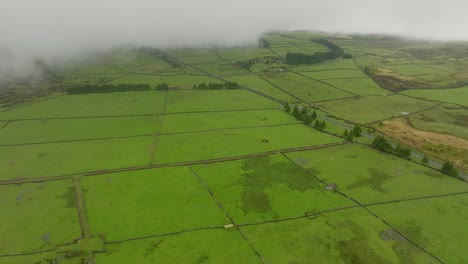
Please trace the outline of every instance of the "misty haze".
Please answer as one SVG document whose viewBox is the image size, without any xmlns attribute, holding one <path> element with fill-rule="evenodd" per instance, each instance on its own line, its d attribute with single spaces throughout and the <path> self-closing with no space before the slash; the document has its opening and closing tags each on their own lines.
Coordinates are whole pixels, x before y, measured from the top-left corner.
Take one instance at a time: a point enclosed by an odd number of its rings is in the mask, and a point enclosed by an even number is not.
<svg viewBox="0 0 468 264">
<path fill-rule="evenodd" d="M 436 1 L 300 1 L 245 1 L 45 0 L 41 1 L 5 0 L 0 3 L 0 224 L 0 264 L 32 263 L 36 264 L 217 263 L 465 263 L 468 258 L 468 39 L 468 4 L 460 0 Z"/>
</svg>

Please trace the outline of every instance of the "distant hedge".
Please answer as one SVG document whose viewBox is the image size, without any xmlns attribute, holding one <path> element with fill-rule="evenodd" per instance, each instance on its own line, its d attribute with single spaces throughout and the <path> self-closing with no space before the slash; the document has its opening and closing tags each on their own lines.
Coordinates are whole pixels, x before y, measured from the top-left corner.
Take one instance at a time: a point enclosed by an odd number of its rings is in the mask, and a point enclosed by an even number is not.
<svg viewBox="0 0 468 264">
<path fill-rule="evenodd" d="M 68 88 L 67 91 L 68 94 L 77 94 L 100 93 L 121 92 L 128 91 L 146 91 L 153 90 L 151 86 L 147 84 L 120 84 L 116 85 L 112 84 L 104 84 L 100 85 L 78 85 Z M 168 88 L 167 84 L 161 84 L 156 87 L 157 90 L 158 87 L 163 88 L 167 87 Z"/>
<path fill-rule="evenodd" d="M 238 89 L 241 87 L 235 82 L 226 82 L 222 83 L 205 83 L 195 84 L 193 87 L 194 90 L 214 90 L 233 89 Z"/>
<path fill-rule="evenodd" d="M 310 55 L 302 53 L 298 53 L 288 52 L 286 56 L 286 61 L 285 59 L 286 64 L 296 65 L 297 64 L 315 64 L 322 63 L 328 60 L 332 60 L 341 57 L 345 54 L 343 49 L 337 45 L 325 39 L 311 39 L 312 42 L 318 43 L 328 47 L 331 51 L 323 52 L 316 52 Z"/>
</svg>

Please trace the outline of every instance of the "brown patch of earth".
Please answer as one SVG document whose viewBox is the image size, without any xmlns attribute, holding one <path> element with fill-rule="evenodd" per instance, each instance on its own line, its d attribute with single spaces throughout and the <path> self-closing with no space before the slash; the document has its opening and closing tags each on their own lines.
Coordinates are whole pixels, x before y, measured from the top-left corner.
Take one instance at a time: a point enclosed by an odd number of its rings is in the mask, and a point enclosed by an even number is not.
<svg viewBox="0 0 468 264">
<path fill-rule="evenodd" d="M 374 125 L 374 128 L 406 144 L 428 153 L 443 160 L 449 160 L 456 165 L 466 169 L 468 169 L 468 140 L 450 135 L 416 129 L 410 126 L 405 119 L 401 118 L 390 120 L 383 122 L 384 126 Z"/>
<path fill-rule="evenodd" d="M 457 79 L 464 80 L 468 80 L 468 72 L 459 72 L 455 73 L 451 76 Z"/>
</svg>

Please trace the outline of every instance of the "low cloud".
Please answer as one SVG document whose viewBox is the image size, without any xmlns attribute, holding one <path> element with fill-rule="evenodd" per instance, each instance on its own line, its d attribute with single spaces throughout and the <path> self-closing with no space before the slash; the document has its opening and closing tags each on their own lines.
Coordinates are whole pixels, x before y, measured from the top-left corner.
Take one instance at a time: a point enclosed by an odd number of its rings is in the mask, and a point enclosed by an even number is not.
<svg viewBox="0 0 468 264">
<path fill-rule="evenodd" d="M 34 75 L 34 60 L 40 58 L 50 62 L 60 61 L 80 56 L 91 50 L 103 50 L 114 46 L 131 45 L 145 45 L 157 47 L 223 45 L 228 46 L 255 44 L 258 37 L 264 32 L 274 30 L 319 30 L 344 33 L 380 33 L 395 34 L 408 37 L 441 40 L 468 40 L 468 16 L 464 14 L 468 7 L 468 2 L 461 0 L 414 0 L 410 1 L 402 0 L 387 1 L 372 0 L 292 0 L 286 1 L 268 0 L 241 0 L 235 1 L 215 0 L 61 0 L 1 0 L 0 5 L 0 80 L 13 76 L 17 77 Z"/>
</svg>

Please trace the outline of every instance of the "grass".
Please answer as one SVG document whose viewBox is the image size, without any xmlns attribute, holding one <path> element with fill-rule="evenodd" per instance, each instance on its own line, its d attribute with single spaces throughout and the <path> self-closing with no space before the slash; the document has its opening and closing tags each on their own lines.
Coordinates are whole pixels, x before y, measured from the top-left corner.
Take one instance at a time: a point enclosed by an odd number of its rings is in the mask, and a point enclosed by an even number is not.
<svg viewBox="0 0 468 264">
<path fill-rule="evenodd" d="M 354 205 L 354 203 L 335 193 L 325 190 L 324 185 L 291 162 L 281 154 L 265 156 L 235 161 L 193 166 L 197 174 L 205 180 L 225 209 L 237 224 L 253 223 L 301 216 L 308 212 L 323 210 Z"/>
<path fill-rule="evenodd" d="M 10 185 L 4 185 L 0 186 L 0 207 L 3 211 L 0 215 L 0 234 L 1 240 L 0 245 L 0 255 L 9 254 L 20 254 L 52 249 L 60 245 L 71 243 L 76 239 L 81 238 L 81 233 L 77 210 L 75 203 L 75 194 L 72 180 L 62 180 L 40 183 L 29 183 Z M 0 257 L 0 264 L 2 260 Z"/>
<path fill-rule="evenodd" d="M 43 176 L 54 176 L 125 167 L 144 165 L 151 164 L 151 154 L 153 146 L 154 136 L 133 138 L 105 140 L 97 140 L 78 142 L 58 143 L 3 147 L 0 147 L 0 156 L 3 157 L 0 161 L 0 180 L 8 180 L 22 178 L 35 178 Z"/>
<path fill-rule="evenodd" d="M 285 92 L 269 83 L 257 75 L 245 75 L 241 76 L 238 76 L 226 78 L 232 81 L 236 82 L 239 84 L 255 90 L 283 101 L 288 102 L 294 102 L 298 100 Z"/>
<path fill-rule="evenodd" d="M 274 108 L 279 107 L 279 104 L 244 90 L 238 89 L 233 90 L 207 90 L 185 91 L 178 91 L 170 92 L 167 99 L 167 112 L 170 113 L 183 112 L 206 111 L 238 110 L 243 109 L 257 109 Z"/>
<path fill-rule="evenodd" d="M 355 144 L 286 154 L 293 160 L 312 173 L 329 184 L 336 183 L 339 190 L 365 204 L 372 203 L 451 193 L 464 191 L 468 191 L 468 185 L 432 169 L 424 167 L 412 162 L 404 160 L 388 154 L 384 154 L 360 145 Z"/>
<path fill-rule="evenodd" d="M 135 263 L 147 264 L 152 263 L 253 263 L 259 263 L 259 259 L 237 231 L 233 230 L 228 231 L 222 230 L 204 230 L 184 234 L 147 239 L 109 245 L 106 253 L 96 254 L 96 263 L 104 264 Z"/>
<path fill-rule="evenodd" d="M 222 226 L 230 222 L 201 184 L 187 167 L 175 167 L 108 174 L 94 177 L 85 177 L 82 182 L 84 190 L 90 227 L 92 235 L 103 235 L 106 241 L 114 241 L 159 234 L 164 234 L 198 228 Z"/>
<path fill-rule="evenodd" d="M 419 65 L 411 64 L 403 64 L 401 65 L 385 65 L 384 67 L 395 71 L 403 75 L 408 75 L 429 74 L 440 74 L 445 75 L 448 73 L 447 72 L 431 67 L 427 67 Z"/>
<path fill-rule="evenodd" d="M 436 105 L 438 103 L 414 99 L 412 98 L 400 95 L 392 95 L 390 96 L 374 96 L 358 97 L 331 101 L 315 104 L 319 107 L 333 115 L 339 117 L 352 121 L 364 124 L 384 119 L 401 116 L 401 112 L 406 112 L 411 113 L 427 109 Z"/>
<path fill-rule="evenodd" d="M 303 74 L 307 76 L 312 78 L 321 80 L 326 79 L 337 79 L 358 78 L 368 78 L 361 70 L 357 70 L 353 69 L 349 70 L 342 70 L 338 69 L 336 70 L 326 70 L 322 71 L 304 72 Z"/>
<path fill-rule="evenodd" d="M 194 84 L 205 83 L 222 83 L 220 80 L 212 78 L 207 76 L 201 75 L 181 75 L 171 76 L 167 75 L 169 76 L 162 76 L 162 80 L 170 86 L 168 87 L 175 88 L 188 89 L 192 89 Z"/>
<path fill-rule="evenodd" d="M 330 79 L 324 80 L 324 82 L 344 90 L 348 92 L 362 96 L 371 95 L 376 95 L 393 94 L 390 91 L 380 88 L 372 79 L 368 78 L 351 78 L 347 79 Z"/>
<path fill-rule="evenodd" d="M 148 114 L 161 113 L 164 103 L 165 93 L 161 92 L 120 92 L 101 94 L 66 95 L 28 105 L 8 111 L 0 113 L 0 120 L 21 119 L 42 119 L 53 118 L 76 117 L 111 116 L 126 115 Z"/>
<path fill-rule="evenodd" d="M 468 242 L 468 230 L 466 226 L 468 215 L 466 208 L 468 205 L 468 194 L 454 196 L 412 201 L 407 202 L 375 206 L 370 207 L 371 210 L 387 221 L 404 234 L 427 250 L 434 254 L 446 263 L 465 263 L 468 258 L 468 254 L 465 246 Z"/>
<path fill-rule="evenodd" d="M 163 79 L 158 75 L 151 75 L 135 74 L 131 74 L 133 75 L 129 75 L 122 78 L 118 78 L 111 81 L 112 84 L 148 84 L 153 87 L 157 85 L 158 84 L 163 83 Z"/>
<path fill-rule="evenodd" d="M 468 98 L 468 86 L 460 88 L 448 89 L 426 89 L 408 90 L 401 93 L 419 98 L 424 99 L 439 101 L 457 104 L 468 107 L 468 100 L 465 99 Z"/>
<path fill-rule="evenodd" d="M 317 71 L 334 70 L 361 70 L 354 64 L 353 60 L 345 59 L 339 59 L 337 60 L 329 61 L 322 64 L 312 65 L 307 65 L 291 66 L 287 67 L 290 68 L 294 70 L 294 71 L 303 72 L 313 72 Z"/>
<path fill-rule="evenodd" d="M 316 146 L 329 143 L 341 142 L 341 139 L 324 134 L 317 131 L 304 125 L 300 124 L 298 125 L 291 125 L 255 128 L 243 129 L 229 129 L 218 131 L 187 134 L 179 134 L 162 136 L 156 149 L 155 159 L 157 164 L 165 164 L 178 162 L 203 160 L 228 157 L 237 157 L 245 155 L 284 149 L 311 146 Z"/>
<path fill-rule="evenodd" d="M 268 263 L 380 263 L 384 264 L 397 263 L 432 263 L 433 259 L 421 250 L 411 244 L 362 208 L 356 208 L 336 212 L 322 213 L 315 218 L 310 220 L 306 218 L 282 222 L 242 227 L 241 229 L 246 235 L 254 246 Z"/>
<path fill-rule="evenodd" d="M 240 127 L 249 127 L 266 126 L 286 124 L 299 123 L 296 119 L 284 112 L 275 109 L 273 110 L 259 110 L 245 111 L 201 113 L 193 113 L 168 115 L 164 117 L 164 125 L 162 129 L 163 133 L 191 132 Z"/>
<path fill-rule="evenodd" d="M 413 115 L 409 116 L 407 118 L 412 126 L 418 129 L 436 132 L 446 134 L 452 135 L 468 140 L 468 110 L 462 107 L 454 105 L 445 104 L 436 108 Z"/>
<path fill-rule="evenodd" d="M 294 73 L 289 72 L 287 73 L 283 73 L 267 76 L 264 77 L 277 86 L 278 86 L 306 102 L 316 102 L 326 100 L 342 98 L 352 96 L 351 94 L 346 93 L 327 85 L 322 83 L 302 76 Z"/>
<path fill-rule="evenodd" d="M 13 121 L 0 131 L 0 145 L 18 144 L 22 144 L 44 142 L 52 142 L 74 140 L 99 138 L 118 137 L 153 134 L 159 129 L 158 123 L 154 120 L 153 116 L 138 116 L 134 117 L 98 118 L 70 119 L 50 119 L 22 121 Z"/>
<path fill-rule="evenodd" d="M 214 63 L 204 63 L 192 64 L 192 66 L 196 68 L 214 75 L 226 76 L 234 74 L 244 73 L 248 73 L 247 72 L 246 70 L 235 65 L 231 64 L 227 62 L 221 61 L 222 62 Z"/>
</svg>

